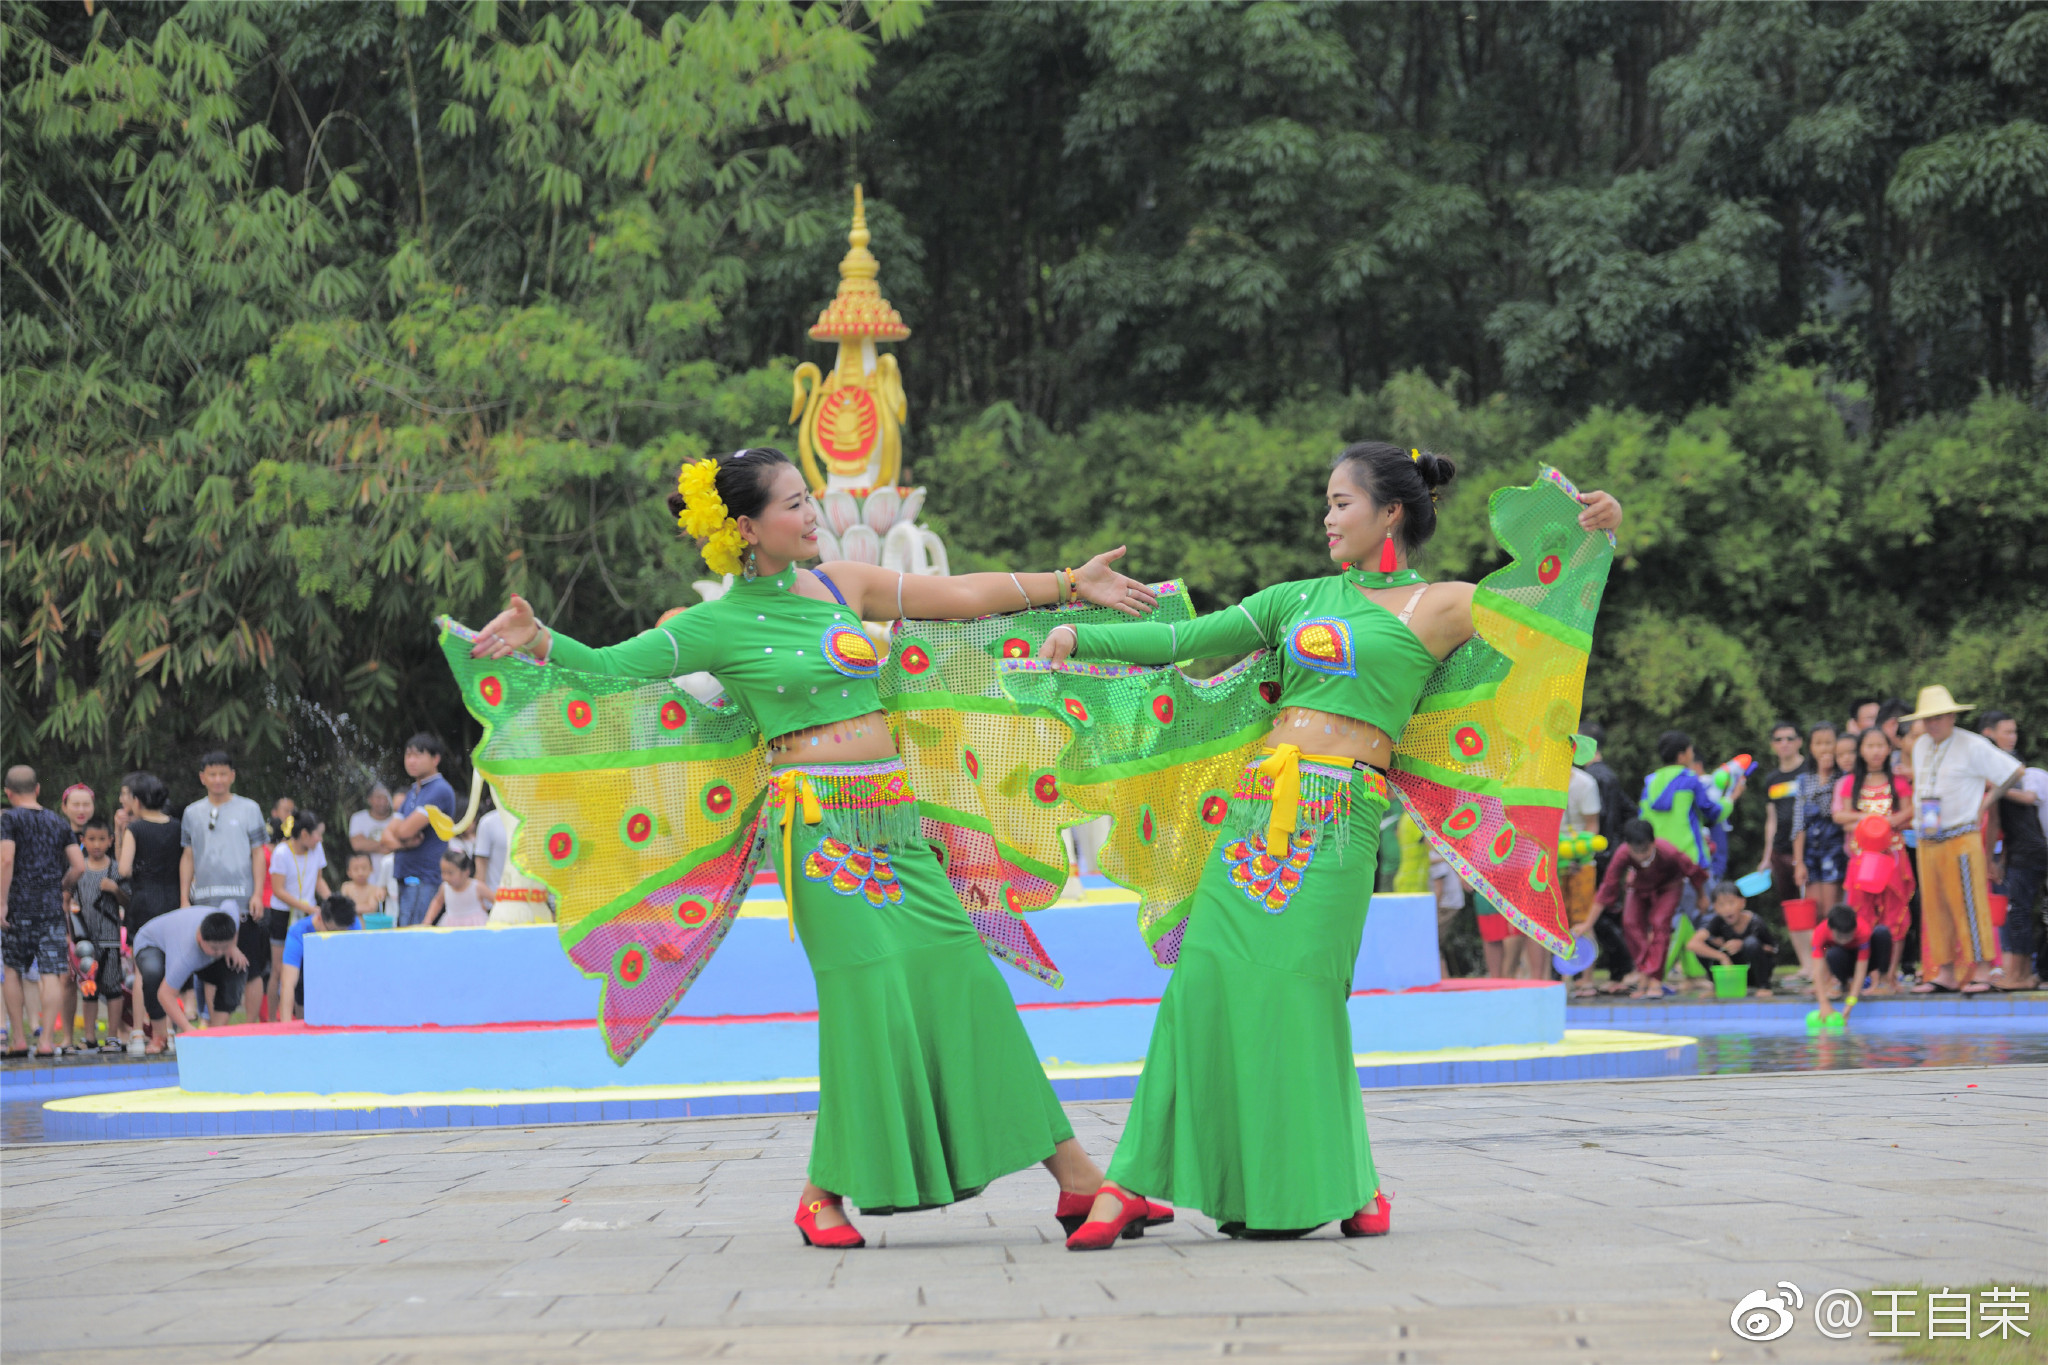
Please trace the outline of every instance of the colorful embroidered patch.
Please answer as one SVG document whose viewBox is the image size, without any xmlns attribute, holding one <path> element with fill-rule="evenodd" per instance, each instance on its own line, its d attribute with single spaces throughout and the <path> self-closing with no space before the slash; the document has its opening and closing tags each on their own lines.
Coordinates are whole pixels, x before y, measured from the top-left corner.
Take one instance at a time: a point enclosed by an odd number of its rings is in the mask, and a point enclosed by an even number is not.
<svg viewBox="0 0 2048 1365">
<path fill-rule="evenodd" d="M 1084 703 L 1076 697 L 1068 696 L 1061 700 L 1062 711 L 1075 723 L 1084 727 L 1091 726 L 1093 722 L 1092 714 Z"/>
<path fill-rule="evenodd" d="M 566 825 L 559 825 L 550 829 L 544 837 L 544 850 L 551 867 L 567 867 L 575 861 L 580 850 L 573 829 Z"/>
<path fill-rule="evenodd" d="M 595 721 L 594 705 L 589 697 L 578 694 L 572 694 L 565 699 L 563 710 L 564 719 L 571 729 L 580 731 L 588 728 Z"/>
<path fill-rule="evenodd" d="M 962 762 L 964 770 L 970 778 L 978 780 L 979 774 L 979 758 L 971 746 L 962 745 Z"/>
<path fill-rule="evenodd" d="M 924 647 L 913 641 L 906 640 L 898 642 L 897 657 L 904 672 L 913 676 L 922 674 L 930 668 L 931 661 L 929 653 Z"/>
<path fill-rule="evenodd" d="M 495 708 L 503 702 L 503 682 L 497 675 L 488 675 L 479 680 L 477 687 L 478 695 L 486 705 Z"/>
<path fill-rule="evenodd" d="M 1300 623 L 1289 635 L 1287 649 L 1290 660 L 1304 670 L 1328 676 L 1355 677 L 1356 671 L 1348 623 L 1338 617 L 1314 619 Z"/>
<path fill-rule="evenodd" d="M 1317 853 L 1318 841 L 1312 829 L 1295 830 L 1286 858 L 1276 858 L 1269 853 L 1262 833 L 1224 843 L 1220 855 L 1228 868 L 1231 882 L 1250 900 L 1271 914 L 1283 913 Z"/>
<path fill-rule="evenodd" d="M 865 849 L 828 836 L 806 858 L 803 871 L 807 880 L 828 883 L 833 891 L 844 896 L 862 895 L 872 906 L 901 902 L 903 892 L 886 851 Z"/>
<path fill-rule="evenodd" d="M 1198 815 L 1203 824 L 1212 827 L 1220 827 L 1228 815 L 1229 803 L 1227 795 L 1220 789 L 1213 789 L 1200 796 L 1198 803 Z"/>
<path fill-rule="evenodd" d="M 639 984 L 647 969 L 647 953 L 638 943 L 630 943 L 621 948 L 614 959 L 613 970 L 618 979 L 629 987 Z"/>
<path fill-rule="evenodd" d="M 1150 845 L 1157 835 L 1156 819 L 1152 808 L 1148 804 L 1140 807 L 1138 815 L 1137 833 L 1141 844 Z"/>
<path fill-rule="evenodd" d="M 688 717 L 686 709 L 680 701 L 671 699 L 664 702 L 660 709 L 660 721 L 664 728 L 671 731 L 681 729 L 687 722 Z"/>
<path fill-rule="evenodd" d="M 1460 760 L 1467 764 L 1476 763 L 1485 757 L 1490 746 L 1488 737 L 1483 727 L 1468 723 L 1457 728 L 1452 737 L 1452 744 Z"/>
<path fill-rule="evenodd" d="M 1050 806 L 1057 803 L 1061 797 L 1056 777 L 1050 772 L 1040 772 L 1031 778 L 1029 790 L 1032 798 L 1042 805 Z"/>
<path fill-rule="evenodd" d="M 1529 874 L 1528 883 L 1531 889 L 1540 894 L 1549 891 L 1553 884 L 1551 855 L 1546 852 L 1540 852 Z"/>
<path fill-rule="evenodd" d="M 1517 839 L 1517 832 L 1511 823 L 1504 823 L 1488 847 L 1487 854 L 1489 861 L 1496 865 L 1503 863 L 1512 855 Z"/>
<path fill-rule="evenodd" d="M 674 913 L 679 924 L 686 928 L 698 928 L 709 918 L 711 911 L 702 901 L 691 899 L 680 902 L 675 908 Z"/>
<path fill-rule="evenodd" d="M 620 837 L 629 847 L 642 848 L 650 842 L 656 831 L 656 819 L 652 812 L 644 808 L 635 808 L 627 811 L 619 822 Z"/>
<path fill-rule="evenodd" d="M 1163 693 L 1153 696 L 1150 702 L 1150 710 L 1154 719 L 1161 725 L 1169 725 L 1173 722 L 1175 714 L 1175 703 L 1170 695 Z"/>
<path fill-rule="evenodd" d="M 1012 637 L 1002 640 L 997 651 L 999 658 L 1012 660 L 1030 659 L 1035 652 L 1030 642 L 1020 637 Z"/>
<path fill-rule="evenodd" d="M 844 676 L 859 679 L 874 678 L 879 671 L 880 661 L 873 640 L 863 631 L 835 622 L 827 627 L 821 639 L 821 651 L 830 667 Z"/>
<path fill-rule="evenodd" d="M 1447 836 L 1461 840 L 1470 835 L 1479 827 L 1484 817 L 1481 807 L 1476 802 L 1466 802 L 1455 808 L 1445 819 L 1442 827 Z"/>
<path fill-rule="evenodd" d="M 1279 682 L 1271 680 L 1266 680 L 1259 683 L 1258 690 L 1261 698 L 1269 704 L 1277 704 L 1282 694 L 1282 688 Z"/>
<path fill-rule="evenodd" d="M 733 788 L 723 780 L 714 780 L 705 787 L 700 796 L 700 806 L 704 813 L 712 819 L 720 819 L 730 814 L 735 806 L 736 798 Z"/>
<path fill-rule="evenodd" d="M 1559 556 L 1552 554 L 1544 557 L 1539 563 L 1537 569 L 1537 576 L 1540 583 L 1546 586 L 1553 584 L 1562 572 L 1562 562 Z"/>
</svg>

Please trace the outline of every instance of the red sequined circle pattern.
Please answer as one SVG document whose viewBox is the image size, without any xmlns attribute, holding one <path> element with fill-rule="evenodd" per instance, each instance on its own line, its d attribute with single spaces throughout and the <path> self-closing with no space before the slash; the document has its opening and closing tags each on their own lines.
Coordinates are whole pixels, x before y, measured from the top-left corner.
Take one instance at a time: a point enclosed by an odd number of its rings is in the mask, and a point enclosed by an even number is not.
<svg viewBox="0 0 2048 1365">
<path fill-rule="evenodd" d="M 1154 716 L 1161 724 L 1171 724 L 1174 718 L 1175 711 L 1174 702 L 1171 696 L 1161 694 L 1152 698 L 1151 709 Z"/>
<path fill-rule="evenodd" d="M 1057 801 L 1060 795 L 1057 780 L 1051 773 L 1038 775 L 1032 785 L 1032 791 L 1035 799 L 1044 804 L 1051 804 Z"/>
<path fill-rule="evenodd" d="M 1537 575 L 1540 583 L 1547 586 L 1555 582 L 1562 572 L 1562 564 L 1560 558 L 1553 554 L 1544 557 L 1538 564 Z"/>
<path fill-rule="evenodd" d="M 687 720 L 687 712 L 684 706 L 678 701 L 672 699 L 663 703 L 660 712 L 661 724 L 667 729 L 672 731 L 682 728 Z"/>
<path fill-rule="evenodd" d="M 490 675 L 481 679 L 478 684 L 479 695 L 486 704 L 493 707 L 500 705 L 503 699 L 503 683 L 497 675 Z"/>
</svg>

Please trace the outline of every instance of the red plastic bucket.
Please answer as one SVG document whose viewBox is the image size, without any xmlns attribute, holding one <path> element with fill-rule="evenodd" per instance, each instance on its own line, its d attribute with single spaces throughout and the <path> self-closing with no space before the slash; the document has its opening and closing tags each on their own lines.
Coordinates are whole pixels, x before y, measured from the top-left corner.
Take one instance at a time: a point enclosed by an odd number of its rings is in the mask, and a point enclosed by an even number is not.
<svg viewBox="0 0 2048 1365">
<path fill-rule="evenodd" d="M 1789 899 L 1781 902 L 1788 929 L 1795 931 L 1810 931 L 1816 926 L 1818 919 L 1817 905 L 1814 901 L 1805 899 Z"/>
<path fill-rule="evenodd" d="M 2008 905 L 2008 896 L 1991 893 L 1989 897 L 1990 916 L 1993 927 L 2001 927 L 2006 921 Z"/>
</svg>

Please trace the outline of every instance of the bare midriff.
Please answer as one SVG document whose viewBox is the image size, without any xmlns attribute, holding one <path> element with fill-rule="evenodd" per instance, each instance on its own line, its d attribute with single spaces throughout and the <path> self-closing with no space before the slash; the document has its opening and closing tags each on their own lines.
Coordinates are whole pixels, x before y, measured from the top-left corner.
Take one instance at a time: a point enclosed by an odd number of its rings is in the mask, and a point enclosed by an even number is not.
<svg viewBox="0 0 2048 1365">
<path fill-rule="evenodd" d="M 883 761 L 897 757 L 897 753 L 884 711 L 875 711 L 865 715 L 806 728 L 771 739 L 767 742 L 768 758 L 772 768 L 828 763 L 851 763 Z"/>
<path fill-rule="evenodd" d="M 1374 725 L 1352 718 L 1311 708 L 1290 706 L 1282 709 L 1276 717 L 1267 744 L 1269 749 L 1284 744 L 1294 744 L 1305 754 L 1347 758 L 1384 769 L 1391 763 L 1393 743 L 1384 731 Z"/>
</svg>

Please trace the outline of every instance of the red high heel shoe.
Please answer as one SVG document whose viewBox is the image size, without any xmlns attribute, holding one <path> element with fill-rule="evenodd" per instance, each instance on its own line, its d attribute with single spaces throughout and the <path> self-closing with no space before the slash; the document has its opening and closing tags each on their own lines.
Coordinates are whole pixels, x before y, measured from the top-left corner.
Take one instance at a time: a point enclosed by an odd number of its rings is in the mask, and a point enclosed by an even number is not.
<svg viewBox="0 0 2048 1365">
<path fill-rule="evenodd" d="M 1390 1196 L 1384 1192 L 1376 1192 L 1373 1202 L 1340 1223 L 1340 1229 L 1345 1237 L 1365 1237 L 1386 1235 L 1390 1232 L 1391 1222 Z"/>
<path fill-rule="evenodd" d="M 1100 1192 L 1112 1194 L 1121 1205 L 1116 1216 L 1107 1222 L 1084 1221 L 1067 1239 L 1066 1245 L 1069 1250 L 1079 1251 L 1108 1249 L 1120 1238 L 1142 1238 L 1152 1207 L 1147 1199 L 1132 1195 L 1113 1184 L 1105 1182 Z"/>
<path fill-rule="evenodd" d="M 1096 1195 L 1079 1195 L 1061 1192 L 1058 1199 L 1055 1216 L 1066 1234 L 1071 1236 L 1086 1220 L 1095 1200 Z M 1144 1223 L 1147 1229 L 1175 1222 L 1175 1212 L 1172 1206 L 1154 1201 L 1148 1201 L 1148 1211 Z"/>
<path fill-rule="evenodd" d="M 816 1220 L 817 1214 L 825 1206 L 840 1208 L 843 1200 L 835 1194 L 800 1206 L 794 1222 L 807 1246 L 835 1249 L 847 1249 L 865 1247 L 865 1238 L 849 1224 L 833 1228 L 820 1228 Z"/>
</svg>

